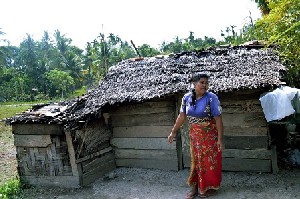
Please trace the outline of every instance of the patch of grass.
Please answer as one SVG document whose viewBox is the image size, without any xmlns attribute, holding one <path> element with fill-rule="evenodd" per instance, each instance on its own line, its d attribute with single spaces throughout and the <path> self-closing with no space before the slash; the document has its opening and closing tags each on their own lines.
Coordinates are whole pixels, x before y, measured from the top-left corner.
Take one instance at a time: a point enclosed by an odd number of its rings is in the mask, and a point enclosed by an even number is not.
<svg viewBox="0 0 300 199">
<path fill-rule="evenodd" d="M 81 96 L 87 93 L 87 89 L 84 85 L 81 89 L 78 89 L 74 91 L 74 93 L 69 96 L 68 99 L 73 99 Z"/>
<path fill-rule="evenodd" d="M 9 180 L 10 179 L 15 178 L 17 175 L 17 169 L 16 150 L 14 144 L 14 140 L 11 127 L 10 125 L 6 125 L 3 121 L 1 122 L 0 123 L 0 169 L 0 185 Z M 32 107 L 29 105 L 0 105 L 0 121 L 4 119 L 4 118 L 8 118 L 13 116 L 24 111 Z"/>
<path fill-rule="evenodd" d="M 32 105 L 23 105 L 25 104 L 20 105 L 16 104 L 17 105 L 0 105 L 0 120 L 2 120 L 2 119 L 11 117 L 17 114 L 18 113 L 24 112 L 25 111 L 32 107 Z"/>
<path fill-rule="evenodd" d="M 21 185 L 20 180 L 16 179 L 12 179 L 8 181 L 1 185 L 0 186 L 0 199 L 6 199 L 11 198 L 19 193 L 20 193 L 21 189 Z"/>
</svg>

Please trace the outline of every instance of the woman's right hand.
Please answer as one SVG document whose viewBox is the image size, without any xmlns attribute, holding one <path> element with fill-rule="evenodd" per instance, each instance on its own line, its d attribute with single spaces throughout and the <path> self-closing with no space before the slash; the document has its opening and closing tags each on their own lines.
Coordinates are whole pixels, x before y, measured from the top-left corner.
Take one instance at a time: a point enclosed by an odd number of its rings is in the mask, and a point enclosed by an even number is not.
<svg viewBox="0 0 300 199">
<path fill-rule="evenodd" d="M 171 144 L 172 143 L 175 136 L 175 133 L 172 133 L 172 131 L 168 137 L 168 142 Z"/>
</svg>

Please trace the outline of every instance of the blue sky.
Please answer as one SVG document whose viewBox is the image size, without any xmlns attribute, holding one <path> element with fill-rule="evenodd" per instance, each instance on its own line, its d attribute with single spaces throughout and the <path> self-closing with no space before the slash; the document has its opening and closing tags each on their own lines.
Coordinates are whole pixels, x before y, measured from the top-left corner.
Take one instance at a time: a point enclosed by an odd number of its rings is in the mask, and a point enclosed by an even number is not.
<svg viewBox="0 0 300 199">
<path fill-rule="evenodd" d="M 210 36 L 215 38 L 220 39 L 221 30 L 225 30 L 227 26 L 234 25 L 241 29 L 243 24 L 249 21 L 250 12 L 254 22 L 261 16 L 256 4 L 250 0 L 141 0 L 2 0 L 0 11 L 0 29 L 7 34 L 0 37 L 0 39 L 8 39 L 13 45 L 17 45 L 26 37 L 26 33 L 30 34 L 34 39 L 39 40 L 46 29 L 52 35 L 57 28 L 67 37 L 72 39 L 74 45 L 84 48 L 86 42 L 90 42 L 98 36 L 100 32 L 104 32 L 105 34 L 112 33 L 119 36 L 123 41 L 128 41 L 133 40 L 137 46 L 147 43 L 154 47 L 158 47 L 163 41 L 171 41 L 177 36 L 184 39 L 188 36 L 190 31 L 193 31 L 196 37 Z"/>
</svg>

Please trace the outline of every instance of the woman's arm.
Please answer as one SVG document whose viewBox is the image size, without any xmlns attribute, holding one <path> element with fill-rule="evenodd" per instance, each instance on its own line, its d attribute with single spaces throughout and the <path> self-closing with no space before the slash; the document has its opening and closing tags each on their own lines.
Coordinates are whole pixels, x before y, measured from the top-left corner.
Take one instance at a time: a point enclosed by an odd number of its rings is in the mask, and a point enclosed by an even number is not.
<svg viewBox="0 0 300 199">
<path fill-rule="evenodd" d="M 219 116 L 215 116 L 214 118 L 216 122 L 216 125 L 218 133 L 218 140 L 217 142 L 218 148 L 220 151 L 224 150 L 225 146 L 224 145 L 223 136 L 224 138 L 223 133 L 223 124 L 222 117 L 221 115 Z"/>
<path fill-rule="evenodd" d="M 168 135 L 168 140 L 170 144 L 173 142 L 174 137 L 175 137 L 178 130 L 180 129 L 184 122 L 186 118 L 186 114 L 182 112 L 179 113 L 181 114 L 179 114 L 173 127 L 169 136 Z"/>
</svg>

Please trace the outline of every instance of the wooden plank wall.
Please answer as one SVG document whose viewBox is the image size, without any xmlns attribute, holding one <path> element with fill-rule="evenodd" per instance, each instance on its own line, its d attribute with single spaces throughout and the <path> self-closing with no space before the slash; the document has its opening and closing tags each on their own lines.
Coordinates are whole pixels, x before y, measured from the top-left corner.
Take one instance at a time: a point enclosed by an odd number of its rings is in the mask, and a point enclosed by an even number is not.
<svg viewBox="0 0 300 199">
<path fill-rule="evenodd" d="M 113 171 L 116 167 L 115 159 L 115 155 L 111 147 L 107 147 L 103 149 L 99 151 L 98 151 L 97 155 L 96 155 L 91 158 L 86 160 L 76 160 L 77 164 L 80 178 L 80 185 L 83 186 L 87 185 L 102 177 L 111 171 Z"/>
<path fill-rule="evenodd" d="M 107 121 L 102 117 L 97 120 L 92 121 L 83 128 L 75 132 L 75 136 L 78 143 L 74 149 L 76 157 L 75 163 L 77 164 L 78 171 L 80 178 L 80 185 L 83 186 L 87 185 L 93 182 L 116 168 L 115 157 L 113 150 L 110 144 L 110 140 L 112 137 L 112 133 L 108 125 Z"/>
<path fill-rule="evenodd" d="M 108 141 L 112 138 L 112 133 L 108 126 L 105 122 L 105 120 L 102 116 L 101 118 L 90 121 L 86 126 L 79 130 L 76 130 L 75 134 L 73 139 L 76 140 L 76 144 L 74 147 L 76 159 L 80 159 L 85 157 L 91 154 L 95 153 L 101 149 L 103 144 Z"/>
<path fill-rule="evenodd" d="M 264 117 L 263 111 L 260 104 L 259 98 L 259 94 L 254 92 L 245 92 L 241 91 L 227 94 L 220 94 L 219 97 L 222 107 L 222 115 L 224 126 L 224 135 L 225 149 L 223 153 L 223 171 L 249 171 L 272 172 L 272 161 L 271 150 L 268 150 L 269 142 L 267 123 Z M 182 129 L 184 167 L 189 167 L 190 165 L 189 143 L 188 132 L 188 126 L 186 123 Z"/>
<path fill-rule="evenodd" d="M 170 144 L 168 143 L 167 138 L 173 126 L 175 119 L 175 104 L 174 100 L 168 99 L 163 100 L 153 100 L 153 101 L 136 104 L 122 105 L 116 111 L 109 113 L 111 114 L 111 118 L 113 130 L 113 138 L 110 143 L 115 147 L 116 163 L 117 166 L 128 167 L 149 168 L 153 168 L 169 170 L 178 170 L 178 161 L 176 149 L 176 143 Z"/>
</svg>

